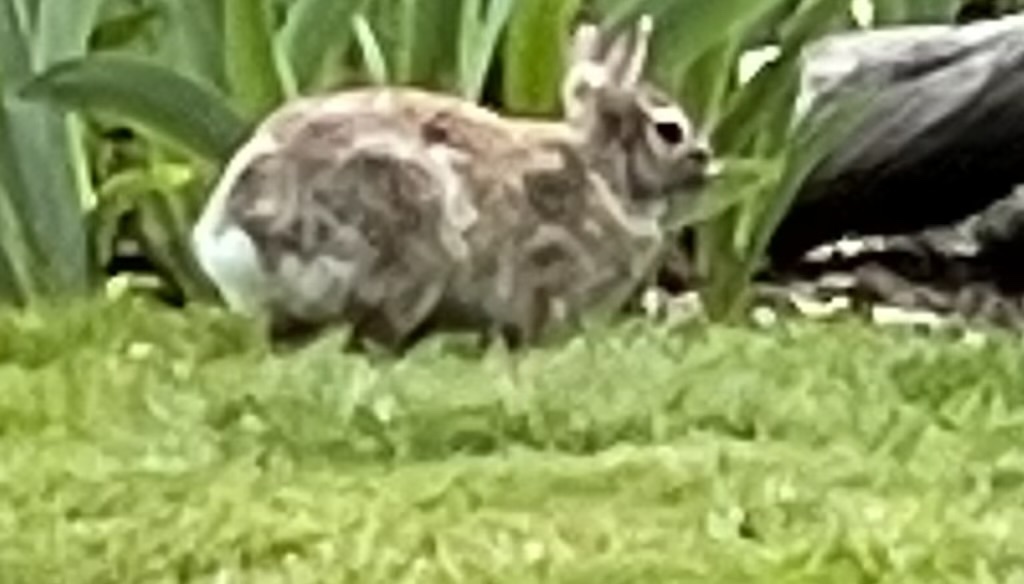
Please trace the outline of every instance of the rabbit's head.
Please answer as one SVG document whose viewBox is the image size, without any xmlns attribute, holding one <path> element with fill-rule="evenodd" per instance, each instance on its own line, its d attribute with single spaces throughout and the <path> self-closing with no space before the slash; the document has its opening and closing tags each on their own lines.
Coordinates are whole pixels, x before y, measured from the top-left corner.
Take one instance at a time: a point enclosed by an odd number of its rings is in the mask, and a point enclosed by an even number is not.
<svg viewBox="0 0 1024 584">
<path fill-rule="evenodd" d="M 663 92 L 643 81 L 653 23 L 651 16 L 643 15 L 631 30 L 610 39 L 603 38 L 595 25 L 583 24 L 575 33 L 571 49 L 571 58 L 562 88 L 563 105 L 567 122 L 580 133 L 597 171 L 603 174 L 613 190 L 638 202 L 651 201 L 701 185 L 707 176 L 711 155 L 710 149 L 682 108 Z"/>
</svg>

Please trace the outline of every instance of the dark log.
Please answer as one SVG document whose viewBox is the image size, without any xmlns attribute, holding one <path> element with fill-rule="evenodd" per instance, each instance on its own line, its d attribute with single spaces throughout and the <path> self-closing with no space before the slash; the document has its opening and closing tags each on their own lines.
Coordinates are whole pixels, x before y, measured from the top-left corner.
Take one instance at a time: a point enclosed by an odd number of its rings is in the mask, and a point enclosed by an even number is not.
<svg viewBox="0 0 1024 584">
<path fill-rule="evenodd" d="M 910 233 L 962 220 L 1010 194 L 1015 186 L 1024 182 L 1024 15 L 951 26 L 913 26 L 849 33 L 823 39 L 808 50 L 805 63 L 803 104 L 813 111 L 860 90 L 874 97 L 863 121 L 817 168 L 803 186 L 792 209 L 776 233 L 769 252 L 775 265 L 785 265 L 816 245 L 851 235 Z"/>
</svg>

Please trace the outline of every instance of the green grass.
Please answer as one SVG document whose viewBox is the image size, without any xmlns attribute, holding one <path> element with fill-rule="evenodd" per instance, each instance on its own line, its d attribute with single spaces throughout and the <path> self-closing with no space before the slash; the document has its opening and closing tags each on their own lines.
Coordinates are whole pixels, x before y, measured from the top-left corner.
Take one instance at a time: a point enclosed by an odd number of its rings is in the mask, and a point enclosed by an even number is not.
<svg viewBox="0 0 1024 584">
<path fill-rule="evenodd" d="M 205 309 L 175 312 L 127 301 L 0 316 L 0 577 L 3 584 L 197 582 L 576 582 L 581 583 L 728 582 L 1011 582 L 1024 577 L 1024 347 L 1019 338 L 997 334 L 982 346 L 948 335 L 876 330 L 854 323 L 790 323 L 767 331 L 725 327 L 673 329 L 634 321 L 553 347 L 513 356 L 496 351 L 481 356 L 455 342 L 429 344 L 399 362 L 341 354 L 337 338 L 285 355 L 270 354 L 252 327 Z"/>
</svg>

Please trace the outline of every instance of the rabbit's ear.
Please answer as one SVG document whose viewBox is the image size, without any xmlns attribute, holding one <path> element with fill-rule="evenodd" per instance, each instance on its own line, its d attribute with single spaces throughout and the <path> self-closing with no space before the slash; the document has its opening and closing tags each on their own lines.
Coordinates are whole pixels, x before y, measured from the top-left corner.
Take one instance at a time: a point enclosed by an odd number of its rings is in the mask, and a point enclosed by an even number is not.
<svg viewBox="0 0 1024 584">
<path fill-rule="evenodd" d="M 611 82 L 620 89 L 632 89 L 638 85 L 643 75 L 646 65 L 649 49 L 649 44 L 653 29 L 653 18 L 648 14 L 641 15 L 633 29 L 627 33 L 619 35 L 613 42 L 603 61 L 603 65 Z"/>
<path fill-rule="evenodd" d="M 584 23 L 579 26 L 573 34 L 571 50 L 571 61 L 570 66 L 574 66 L 579 64 L 597 61 L 599 55 L 600 43 L 600 34 L 597 26 L 592 23 Z"/>
<path fill-rule="evenodd" d="M 566 118 L 569 122 L 586 124 L 593 121 L 603 91 L 608 89 L 632 91 L 638 86 L 645 70 L 649 43 L 653 28 L 653 21 L 650 15 L 643 14 L 632 29 L 617 36 L 609 47 L 595 24 L 582 24 L 574 34 L 571 49 L 571 59 L 563 82 L 562 97 Z"/>
<path fill-rule="evenodd" d="M 601 42 L 600 33 L 597 26 L 590 22 L 579 26 L 574 33 L 570 50 L 570 58 L 562 85 L 562 99 L 566 117 L 570 121 L 579 120 L 587 115 L 594 99 L 594 92 L 608 85 L 608 75 L 600 61 Z"/>
</svg>

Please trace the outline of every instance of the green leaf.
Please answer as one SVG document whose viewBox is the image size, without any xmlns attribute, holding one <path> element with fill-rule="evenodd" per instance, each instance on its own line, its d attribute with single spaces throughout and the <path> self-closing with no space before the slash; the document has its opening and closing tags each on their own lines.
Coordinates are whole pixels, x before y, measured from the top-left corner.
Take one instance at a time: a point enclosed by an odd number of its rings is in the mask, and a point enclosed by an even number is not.
<svg viewBox="0 0 1024 584">
<path fill-rule="evenodd" d="M 822 160 L 828 156 L 847 135 L 859 125 L 870 110 L 871 95 L 852 94 L 826 110 L 819 111 L 798 121 L 791 135 L 791 143 L 788 147 L 785 169 L 771 197 L 758 201 L 748 211 L 752 219 L 748 234 L 742 228 L 737 232 L 738 244 L 743 245 L 749 269 L 753 269 L 753 263 L 764 254 L 777 227 L 791 206 L 803 182 Z"/>
<path fill-rule="evenodd" d="M 719 156 L 745 158 L 760 166 L 758 179 L 727 185 L 738 204 L 726 206 L 708 222 L 698 225 L 698 264 L 706 282 L 700 293 L 711 316 L 730 320 L 741 315 L 750 291 L 750 282 L 764 260 L 767 244 L 810 171 L 836 145 L 821 134 L 834 139 L 834 134 L 807 122 L 794 127 L 793 108 L 799 81 L 798 58 L 807 42 L 848 23 L 848 0 L 811 0 L 800 3 L 796 10 L 784 11 L 785 5 L 778 0 L 755 4 L 736 0 L 697 5 L 696 0 L 690 0 L 667 7 L 659 24 L 666 38 L 656 48 L 663 67 L 677 67 L 682 73 L 682 93 L 685 104 L 695 103 L 712 133 L 712 141 Z M 742 51 L 754 34 L 775 38 L 781 54 L 743 85 L 722 78 L 735 75 Z M 715 41 L 709 30 L 725 31 L 722 41 Z M 666 54 L 674 46 L 679 53 Z"/>
<path fill-rule="evenodd" d="M 26 237 L 15 214 L 15 210 L 10 206 L 11 194 L 6 191 L 3 182 L 0 182 L 0 302 L 11 302 L 22 305 L 37 293 L 36 287 L 30 267 L 34 263 L 32 251 L 26 247 Z"/>
<path fill-rule="evenodd" d="M 42 3 L 20 13 L 13 2 L 0 2 L 0 77 L 4 89 L 0 103 L 0 183 L 5 197 L 4 210 L 11 234 L 5 243 L 15 246 L 5 271 L 11 274 L 31 268 L 32 290 L 23 290 L 22 299 L 35 294 L 73 294 L 87 292 L 91 278 L 82 208 L 91 195 L 76 127 L 66 116 L 43 104 L 27 103 L 15 91 L 36 71 L 55 60 L 84 53 L 89 32 L 98 13 L 99 0 L 84 0 L 68 5 L 52 2 Z M 28 282 L 24 277 L 17 277 L 23 286 Z"/>
<path fill-rule="evenodd" d="M 225 0 L 157 0 L 164 20 L 164 28 L 159 36 L 156 60 L 180 74 L 218 90 L 227 93 L 230 88 L 226 70 L 225 51 Z"/>
<path fill-rule="evenodd" d="M 251 127 L 222 98 L 203 86 L 166 68 L 132 57 L 109 55 L 72 60 L 55 66 L 31 82 L 22 92 L 28 98 L 53 102 L 67 107 L 104 110 L 124 116 L 154 131 L 199 155 L 220 162 L 226 161 L 246 136 Z"/>
<path fill-rule="evenodd" d="M 459 92 L 464 98 L 476 101 L 481 96 L 486 76 L 495 56 L 499 39 L 512 13 L 516 0 L 489 0 L 483 8 L 480 0 L 463 0 L 460 16 L 459 47 Z"/>
<path fill-rule="evenodd" d="M 685 106 L 686 111 L 704 126 L 709 126 L 719 118 L 727 100 L 736 84 L 735 73 L 741 45 L 738 39 L 726 37 L 722 42 L 708 49 L 690 65 L 683 80 L 677 80 L 668 85 L 675 88 L 675 93 Z"/>
<path fill-rule="evenodd" d="M 186 299 L 213 298 L 213 290 L 196 263 L 190 242 L 191 229 L 205 201 L 205 181 L 191 166 L 171 163 L 154 163 L 144 168 L 135 168 L 115 175 L 102 185 L 100 203 L 91 215 L 92 230 L 98 265 L 107 265 L 113 254 L 113 242 L 120 237 L 130 238 L 140 245 L 147 259 L 153 263 L 166 284 L 174 288 L 176 293 Z"/>
<path fill-rule="evenodd" d="M 461 41 L 458 34 L 459 19 L 452 17 L 461 10 L 462 0 L 436 0 L 426 3 L 421 0 L 396 0 L 392 2 L 376 2 L 370 18 L 392 66 L 392 83 L 409 84 L 451 92 L 458 92 L 458 52 Z"/>
<path fill-rule="evenodd" d="M 395 17 L 397 21 L 395 34 L 392 40 L 392 61 L 395 82 L 402 84 L 410 82 L 414 75 L 415 69 L 415 54 L 418 37 L 417 22 L 422 3 L 418 0 L 396 0 Z"/>
<path fill-rule="evenodd" d="M 191 230 L 201 212 L 206 193 L 201 184 L 194 184 L 174 192 L 166 190 L 159 191 L 139 200 L 137 236 L 147 257 L 151 259 L 163 275 L 164 280 L 175 287 L 182 298 L 190 300 L 213 300 L 218 296 L 196 261 L 191 242 Z"/>
<path fill-rule="evenodd" d="M 722 166 L 721 172 L 710 181 L 712 182 L 697 195 L 681 194 L 680 201 L 674 205 L 669 218 L 665 224 L 666 231 L 675 232 L 684 228 L 716 219 L 723 214 L 749 202 L 758 193 L 771 183 L 775 166 L 772 162 L 762 159 L 720 159 L 716 161 Z"/>
<path fill-rule="evenodd" d="M 615 27 L 635 18 L 641 13 L 651 13 L 650 7 L 662 0 L 590 0 L 587 6 L 591 11 L 600 15 L 599 22 L 607 26 Z"/>
<path fill-rule="evenodd" d="M 121 48 L 134 42 L 141 37 L 158 18 L 160 14 L 159 9 L 154 6 L 144 6 L 105 19 L 96 26 L 89 35 L 89 46 L 94 50 L 108 50 Z"/>
<path fill-rule="evenodd" d="M 313 86 L 325 65 L 326 60 L 344 54 L 352 43 L 352 18 L 367 4 L 367 0 L 295 0 L 288 9 L 286 21 L 277 34 L 277 41 L 293 72 L 298 89 L 303 92 Z"/>
<path fill-rule="evenodd" d="M 64 60 L 80 56 L 86 50 L 90 34 L 97 19 L 103 0 L 77 0 L 70 3 L 63 2 L 45 1 L 41 4 L 37 31 L 33 39 L 33 58 L 35 63 L 42 67 Z"/>
<path fill-rule="evenodd" d="M 952 22 L 958 9 L 964 2 L 960 0 L 890 0 L 883 2 L 875 2 L 875 25 L 886 25 L 912 23 L 947 23 Z"/>
<path fill-rule="evenodd" d="M 559 104 L 559 91 L 564 69 L 565 46 L 570 38 L 570 29 L 574 16 L 580 5 L 580 0 L 519 0 L 509 22 L 507 39 L 504 45 L 503 60 L 503 75 L 504 106 L 513 112 L 521 114 L 543 114 L 555 112 Z"/>
<path fill-rule="evenodd" d="M 652 49 L 658 60 L 668 62 L 675 71 L 685 71 L 706 52 L 726 40 L 743 36 L 783 0 L 715 0 L 711 2 L 704 0 L 661 0 L 647 3 L 644 8 L 658 17 Z"/>
<path fill-rule="evenodd" d="M 357 41 L 360 48 L 367 71 L 374 83 L 381 85 L 389 83 L 391 76 L 384 52 L 370 23 L 364 15 L 358 13 L 354 18 L 353 26 L 355 31 Z"/>
<path fill-rule="evenodd" d="M 783 49 L 794 50 L 823 35 L 831 32 L 844 30 L 850 23 L 850 18 L 848 10 L 849 4 L 848 0 L 817 0 L 803 4 L 780 25 L 781 41 Z"/>
<path fill-rule="evenodd" d="M 284 96 L 273 40 L 273 33 L 268 4 L 265 0 L 225 0 L 225 56 L 227 75 L 233 99 L 241 111 L 253 119 L 264 116 L 282 101 Z"/>
<path fill-rule="evenodd" d="M 32 76 L 32 63 L 30 49 L 29 33 L 26 25 L 21 19 L 14 3 L 8 0 L 0 2 L 0 78 L 8 92 Z"/>
<path fill-rule="evenodd" d="M 778 152 L 787 139 L 792 112 L 793 101 L 797 94 L 799 73 L 798 48 L 786 48 L 775 60 L 767 64 L 751 79 L 726 99 L 721 113 L 712 122 L 712 141 L 717 147 L 735 154 L 751 155 Z"/>
</svg>

